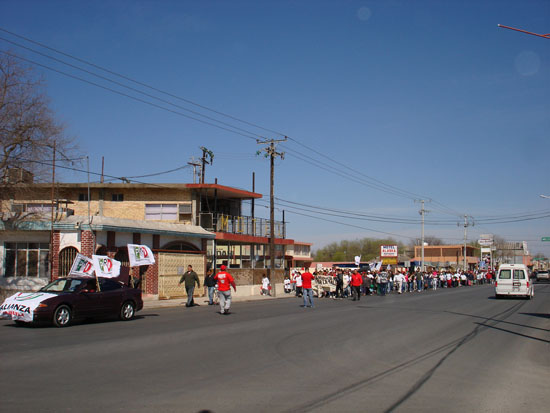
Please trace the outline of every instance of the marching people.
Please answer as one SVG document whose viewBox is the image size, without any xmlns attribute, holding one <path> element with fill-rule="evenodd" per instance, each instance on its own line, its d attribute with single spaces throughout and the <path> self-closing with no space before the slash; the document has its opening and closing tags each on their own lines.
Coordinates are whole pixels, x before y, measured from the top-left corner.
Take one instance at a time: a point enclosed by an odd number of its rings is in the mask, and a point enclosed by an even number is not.
<svg viewBox="0 0 550 413">
<path fill-rule="evenodd" d="M 314 308 L 313 299 L 312 281 L 314 280 L 314 276 L 307 270 L 301 275 L 302 290 L 304 303 L 303 306 L 305 308 L 307 307 Z"/>
<path fill-rule="evenodd" d="M 217 281 L 218 287 L 219 298 L 220 308 L 220 314 L 227 315 L 230 313 L 231 299 L 231 291 L 230 287 L 233 287 L 234 291 L 237 291 L 235 282 L 233 277 L 226 270 L 226 266 L 221 264 L 220 271 L 213 277 Z"/>
<path fill-rule="evenodd" d="M 301 297 L 302 295 L 302 274 L 299 272 L 297 272 L 295 276 L 296 294 L 297 297 Z"/>
<path fill-rule="evenodd" d="M 363 281 L 361 275 L 356 271 L 358 270 L 354 270 L 351 277 L 351 281 L 353 297 L 353 301 L 357 301 L 360 300 L 361 296 L 361 286 Z"/>
<path fill-rule="evenodd" d="M 195 306 L 193 295 L 195 287 L 195 282 L 200 289 L 200 282 L 196 272 L 193 271 L 192 265 L 188 265 L 187 271 L 183 274 L 179 282 L 180 286 L 182 282 L 186 282 L 184 285 L 186 290 L 187 296 L 187 300 L 186 307 L 190 307 Z"/>
</svg>

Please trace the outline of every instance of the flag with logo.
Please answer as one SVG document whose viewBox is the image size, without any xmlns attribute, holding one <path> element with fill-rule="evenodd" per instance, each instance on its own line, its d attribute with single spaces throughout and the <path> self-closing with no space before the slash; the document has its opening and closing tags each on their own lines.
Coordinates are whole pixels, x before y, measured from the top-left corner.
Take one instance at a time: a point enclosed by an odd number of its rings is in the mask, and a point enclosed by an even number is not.
<svg viewBox="0 0 550 413">
<path fill-rule="evenodd" d="M 92 259 L 89 258 L 79 253 L 77 254 L 70 270 L 69 275 L 73 275 L 93 277 L 94 265 Z"/>
<path fill-rule="evenodd" d="M 92 258 L 95 272 L 97 277 L 113 278 L 118 277 L 120 273 L 121 262 L 107 256 L 92 255 Z"/>
<path fill-rule="evenodd" d="M 132 267 L 146 265 L 150 265 L 155 263 L 155 259 L 153 253 L 149 247 L 145 245 L 128 244 L 128 255 L 131 268 Z"/>
<path fill-rule="evenodd" d="M 355 264 L 355 266 L 359 266 L 360 264 L 361 258 L 360 254 L 359 256 L 355 256 L 354 258 Z"/>
</svg>

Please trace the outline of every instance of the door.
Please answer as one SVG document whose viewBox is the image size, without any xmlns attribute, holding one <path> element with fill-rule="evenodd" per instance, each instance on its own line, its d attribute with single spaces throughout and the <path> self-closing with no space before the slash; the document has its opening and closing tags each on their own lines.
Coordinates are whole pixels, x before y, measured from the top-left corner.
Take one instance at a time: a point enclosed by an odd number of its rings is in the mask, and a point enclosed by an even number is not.
<svg viewBox="0 0 550 413">
<path fill-rule="evenodd" d="M 527 286 L 527 281 L 525 271 L 520 269 L 514 269 L 513 275 L 512 288 L 512 293 L 519 295 L 528 295 Z"/>
<path fill-rule="evenodd" d="M 199 278 L 201 288 L 195 288 L 194 296 L 204 296 L 204 291 L 203 287 L 206 265 L 206 256 L 202 254 L 195 254 L 172 252 L 163 252 L 159 253 L 158 276 L 158 283 L 159 299 L 183 298 L 187 296 L 183 282 L 180 286 L 179 281 L 181 277 L 186 270 L 188 265 L 192 265 L 193 269 L 197 274 Z"/>
<path fill-rule="evenodd" d="M 497 294 L 511 294 L 513 286 L 512 275 L 512 269 L 506 268 L 508 269 L 501 269 L 498 274 L 497 284 L 496 291 Z"/>
</svg>

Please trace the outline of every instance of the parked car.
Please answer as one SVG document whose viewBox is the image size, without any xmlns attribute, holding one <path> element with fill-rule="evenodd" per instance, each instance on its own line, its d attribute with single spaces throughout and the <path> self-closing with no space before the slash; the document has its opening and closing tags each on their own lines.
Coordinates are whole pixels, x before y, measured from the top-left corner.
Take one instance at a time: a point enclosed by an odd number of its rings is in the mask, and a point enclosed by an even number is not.
<svg viewBox="0 0 550 413">
<path fill-rule="evenodd" d="M 0 308 L 0 317 L 11 319 L 21 325 L 28 324 L 51 323 L 58 327 L 67 327 L 73 320 L 91 318 L 118 317 L 126 321 L 132 319 L 136 312 L 144 308 L 140 290 L 129 287 L 113 279 L 104 278 L 67 277 L 57 279 L 45 286 L 35 293 L 18 293 L 6 299 Z"/>
<path fill-rule="evenodd" d="M 512 296 L 529 298 L 530 299 L 534 297 L 534 286 L 531 279 L 530 280 L 529 272 L 526 266 L 522 264 L 502 264 L 499 268 L 495 282 L 495 298 L 499 298 L 505 296 Z"/>
<path fill-rule="evenodd" d="M 536 280 L 539 281 L 543 281 L 541 280 L 548 281 L 550 280 L 550 274 L 548 270 L 541 270 L 537 272 L 536 276 Z"/>
</svg>

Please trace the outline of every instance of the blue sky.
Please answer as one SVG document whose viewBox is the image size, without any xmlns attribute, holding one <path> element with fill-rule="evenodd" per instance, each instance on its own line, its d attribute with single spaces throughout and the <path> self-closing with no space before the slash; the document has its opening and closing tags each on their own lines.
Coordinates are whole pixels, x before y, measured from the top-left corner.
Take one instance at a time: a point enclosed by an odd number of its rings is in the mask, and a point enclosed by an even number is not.
<svg viewBox="0 0 550 413">
<path fill-rule="evenodd" d="M 550 40 L 496 27 L 498 23 L 544 34 L 550 32 L 550 1 L 14 1 L 0 0 L 0 27 L 190 101 L 268 129 L 260 129 L 125 81 L 0 31 L 0 36 L 125 83 L 172 103 L 178 107 L 132 92 L 1 40 L 0 48 L 34 61 L 194 117 L 184 107 L 246 130 L 245 137 L 154 107 L 39 67 L 46 81 L 54 110 L 80 145 L 80 152 L 90 156 L 91 171 L 101 171 L 101 157 L 105 156 L 105 173 L 114 176 L 139 176 L 173 169 L 186 164 L 202 145 L 215 152 L 214 164 L 206 170 L 207 181 L 250 189 L 252 172 L 256 173 L 256 192 L 269 194 L 269 161 L 254 154 L 260 147 L 252 137 L 281 138 L 275 131 L 293 138 L 278 149 L 286 152 L 285 159 L 276 161 L 276 196 L 288 201 L 397 219 L 419 220 L 417 198 L 429 198 L 426 233 L 458 244 L 464 235 L 458 215 L 472 215 L 475 225 L 467 229 L 470 241 L 491 232 L 513 241 L 527 240 L 531 251 L 550 255 L 550 243 L 540 243 L 541 236 L 550 236 L 550 218 L 511 223 L 489 224 L 488 218 L 526 215 L 533 212 L 550 211 L 550 200 L 538 196 L 550 193 Z M 319 246 L 344 239 L 386 236 L 378 230 L 406 242 L 421 235 L 419 223 L 357 221 L 325 215 L 321 217 L 362 227 L 356 228 L 294 214 L 290 204 L 280 205 L 289 224 L 287 236 Z M 147 182 L 192 182 L 190 168 L 141 180 Z M 86 181 L 86 174 L 65 172 L 64 181 Z M 388 193 L 388 187 L 398 188 L 399 195 Z M 268 215 L 268 209 L 257 207 L 258 214 Z"/>
</svg>

